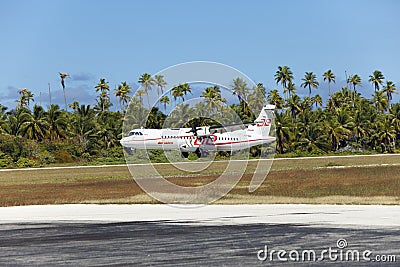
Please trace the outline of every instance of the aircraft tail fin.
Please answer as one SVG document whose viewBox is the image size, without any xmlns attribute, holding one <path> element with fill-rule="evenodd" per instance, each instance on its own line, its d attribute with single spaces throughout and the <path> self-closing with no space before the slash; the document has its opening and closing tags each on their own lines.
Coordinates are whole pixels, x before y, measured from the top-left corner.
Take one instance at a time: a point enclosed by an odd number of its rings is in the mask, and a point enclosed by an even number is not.
<svg viewBox="0 0 400 267">
<path fill-rule="evenodd" d="M 256 131 L 262 136 L 268 136 L 269 134 L 274 114 L 275 106 L 276 105 L 272 105 L 266 104 L 262 109 L 259 115 L 254 122 L 256 125 Z"/>
</svg>

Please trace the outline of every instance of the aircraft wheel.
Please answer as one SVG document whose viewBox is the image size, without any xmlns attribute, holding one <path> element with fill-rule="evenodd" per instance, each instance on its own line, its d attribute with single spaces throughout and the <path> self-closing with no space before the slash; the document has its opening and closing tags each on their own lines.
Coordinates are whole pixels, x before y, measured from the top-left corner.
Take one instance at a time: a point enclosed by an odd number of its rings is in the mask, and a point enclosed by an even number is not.
<svg viewBox="0 0 400 267">
<path fill-rule="evenodd" d="M 207 157 L 209 154 L 209 152 L 205 150 L 198 148 L 200 149 L 195 150 L 197 151 L 195 152 L 198 157 L 201 158 Z"/>
<path fill-rule="evenodd" d="M 124 148 L 125 152 L 129 155 L 134 155 L 135 153 L 135 149 L 133 148 Z"/>
</svg>

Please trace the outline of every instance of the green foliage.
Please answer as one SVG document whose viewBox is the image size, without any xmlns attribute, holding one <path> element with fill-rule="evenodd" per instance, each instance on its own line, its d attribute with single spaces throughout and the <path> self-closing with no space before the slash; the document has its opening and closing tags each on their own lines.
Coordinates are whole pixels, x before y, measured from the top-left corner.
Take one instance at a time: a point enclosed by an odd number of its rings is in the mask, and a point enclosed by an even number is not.
<svg viewBox="0 0 400 267">
<path fill-rule="evenodd" d="M 20 157 L 16 163 L 16 167 L 22 168 L 25 167 L 33 167 L 37 166 L 37 165 L 36 161 L 23 157 Z"/>
<path fill-rule="evenodd" d="M 13 159 L 8 155 L 0 151 L 0 168 L 2 168 L 11 167 L 13 163 Z"/>
<path fill-rule="evenodd" d="M 54 163 L 56 162 L 55 158 L 49 151 L 45 150 L 40 152 L 39 152 L 37 156 L 38 156 L 39 162 L 41 165 Z"/>
<path fill-rule="evenodd" d="M 149 155 L 151 162 L 169 162 L 169 161 L 166 156 L 163 150 L 151 150 L 150 152 L 149 150 Z"/>
<path fill-rule="evenodd" d="M 198 159 L 198 158 L 197 154 L 193 153 L 189 153 L 188 160 L 190 161 L 194 161 Z"/>
</svg>

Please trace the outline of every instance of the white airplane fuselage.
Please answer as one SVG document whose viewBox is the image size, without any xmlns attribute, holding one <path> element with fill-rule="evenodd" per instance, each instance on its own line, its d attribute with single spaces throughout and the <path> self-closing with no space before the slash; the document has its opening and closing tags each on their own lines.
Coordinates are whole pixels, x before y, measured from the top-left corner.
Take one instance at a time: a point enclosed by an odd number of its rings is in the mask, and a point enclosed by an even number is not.
<svg viewBox="0 0 400 267">
<path fill-rule="evenodd" d="M 267 116 L 267 111 L 272 111 L 275 107 L 271 105 L 266 105 L 263 109 L 258 117 L 253 124 L 250 124 L 241 129 L 230 131 L 222 128 L 216 129 L 208 126 L 198 127 L 194 133 L 191 128 L 146 129 L 135 129 L 130 131 L 128 136 L 121 139 L 120 143 L 125 147 L 133 149 L 131 150 L 140 149 L 178 150 L 185 153 L 190 152 L 207 151 L 233 151 L 242 150 L 254 146 L 275 141 L 275 137 L 268 136 L 270 129 L 272 120 L 271 115 Z"/>
</svg>

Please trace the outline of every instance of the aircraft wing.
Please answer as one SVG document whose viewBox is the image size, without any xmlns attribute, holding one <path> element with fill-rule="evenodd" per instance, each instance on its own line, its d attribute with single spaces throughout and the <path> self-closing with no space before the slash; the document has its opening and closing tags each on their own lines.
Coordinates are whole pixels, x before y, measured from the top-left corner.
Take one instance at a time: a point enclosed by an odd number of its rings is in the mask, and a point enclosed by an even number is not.
<svg viewBox="0 0 400 267">
<path fill-rule="evenodd" d="M 209 126 L 210 133 L 211 131 L 212 130 L 228 129 L 235 128 L 243 128 L 248 126 L 249 125 L 254 125 L 254 123 L 239 123 L 235 124 L 221 125 L 212 126 Z"/>
</svg>

